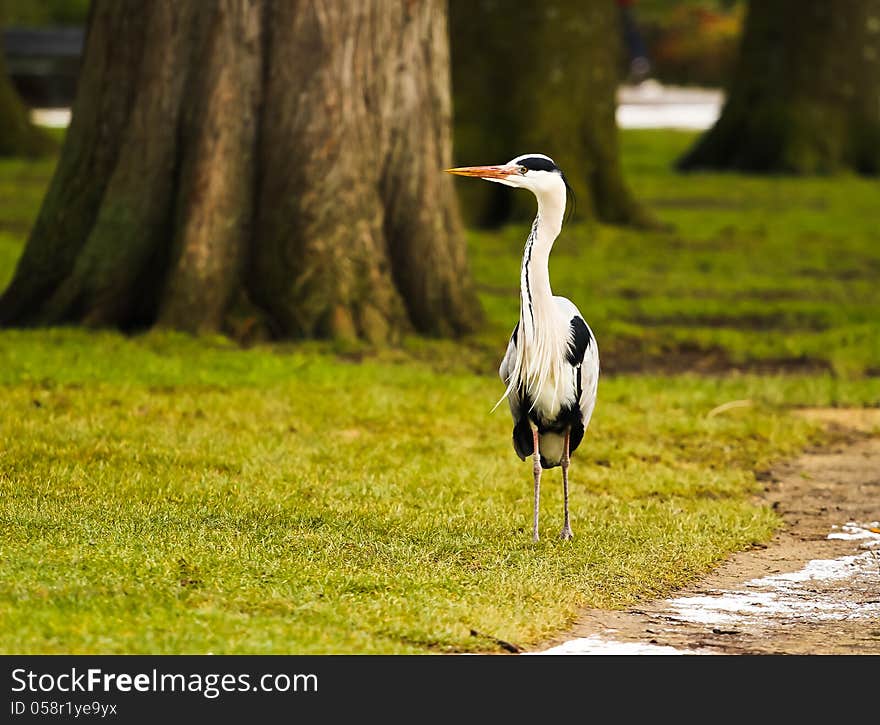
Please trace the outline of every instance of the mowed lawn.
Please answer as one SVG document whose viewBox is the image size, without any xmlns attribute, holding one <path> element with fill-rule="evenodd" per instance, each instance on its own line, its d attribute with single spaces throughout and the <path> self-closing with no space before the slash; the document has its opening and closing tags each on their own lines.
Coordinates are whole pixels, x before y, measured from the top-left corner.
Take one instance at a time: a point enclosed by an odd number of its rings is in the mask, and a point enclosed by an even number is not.
<svg viewBox="0 0 880 725">
<path fill-rule="evenodd" d="M 624 157 L 630 184 L 668 230 L 622 230 L 581 221 L 564 231 L 550 263 L 554 289 L 576 300 L 597 334 L 605 368 L 593 423 L 571 466 L 573 542 L 558 541 L 562 510 L 559 468 L 544 474 L 540 543 L 531 543 L 531 469 L 513 454 L 507 408 L 489 412 L 504 389 L 495 373 L 517 310 L 516 278 L 526 225 L 468 235 L 487 318 L 486 331 L 460 343 L 409 340 L 400 350 L 343 349 L 317 343 L 239 346 L 221 337 L 198 339 L 166 332 L 134 336 L 69 329 L 0 331 L 0 651 L 8 653 L 424 653 L 498 650 L 493 636 L 527 648 L 566 627 L 581 606 L 623 607 L 665 593 L 707 570 L 729 553 L 767 540 L 781 521 L 760 502 L 762 470 L 828 435 L 789 412 L 800 405 L 880 405 L 876 312 L 880 305 L 876 183 L 853 178 L 806 180 L 672 174 L 668 164 L 692 137 L 689 133 L 624 132 Z M 0 287 L 8 281 L 53 165 L 3 161 L 0 165 Z M 746 403 L 719 413 L 717 407 L 732 400 Z"/>
</svg>

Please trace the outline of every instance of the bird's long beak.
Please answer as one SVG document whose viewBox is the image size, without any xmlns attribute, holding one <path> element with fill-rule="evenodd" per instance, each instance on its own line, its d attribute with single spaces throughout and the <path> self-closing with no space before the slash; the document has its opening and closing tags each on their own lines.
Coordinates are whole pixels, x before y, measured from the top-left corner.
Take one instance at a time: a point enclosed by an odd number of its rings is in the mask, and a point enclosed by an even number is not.
<svg viewBox="0 0 880 725">
<path fill-rule="evenodd" d="M 456 168 L 446 169 L 446 172 L 458 175 L 488 179 L 505 179 L 511 175 L 518 174 L 519 168 L 514 165 L 488 165 L 484 166 L 460 167 Z"/>
</svg>

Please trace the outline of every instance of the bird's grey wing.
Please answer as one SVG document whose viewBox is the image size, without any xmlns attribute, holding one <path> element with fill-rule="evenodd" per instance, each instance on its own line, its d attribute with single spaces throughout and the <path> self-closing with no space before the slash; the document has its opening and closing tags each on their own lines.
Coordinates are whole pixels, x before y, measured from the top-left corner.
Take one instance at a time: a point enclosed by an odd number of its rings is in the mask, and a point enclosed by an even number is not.
<svg viewBox="0 0 880 725">
<path fill-rule="evenodd" d="M 507 397 L 513 423 L 513 447 L 518 456 L 523 460 L 534 453 L 534 441 L 531 426 L 524 408 L 519 385 L 513 384 Z M 506 353 L 499 368 L 499 376 L 506 387 L 510 384 L 510 378 L 514 371 L 517 348 L 519 325 L 518 322 L 511 336 Z"/>
<path fill-rule="evenodd" d="M 598 348 L 594 337 L 585 353 L 580 369 L 580 396 L 578 401 L 581 412 L 584 429 L 588 427 L 596 402 L 600 368 L 599 363 Z"/>
<path fill-rule="evenodd" d="M 499 368 L 499 375 L 503 383 L 507 386 L 514 367 L 516 352 L 517 339 L 519 327 L 518 322 L 511 335 L 507 349 Z"/>
<path fill-rule="evenodd" d="M 584 432 L 589 424 L 596 401 L 599 373 L 598 347 L 592 331 L 579 312 L 572 306 L 574 313 L 570 321 L 570 338 L 567 362 L 576 368 L 577 401 L 581 414 L 582 427 L 572 431 L 571 450 L 577 449 Z"/>
</svg>

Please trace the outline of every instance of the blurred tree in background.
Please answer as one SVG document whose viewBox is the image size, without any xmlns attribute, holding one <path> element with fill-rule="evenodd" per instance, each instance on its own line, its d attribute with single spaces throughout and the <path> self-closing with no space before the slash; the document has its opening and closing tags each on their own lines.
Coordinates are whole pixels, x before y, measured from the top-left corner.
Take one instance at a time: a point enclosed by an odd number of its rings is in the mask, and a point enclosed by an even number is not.
<svg viewBox="0 0 880 725">
<path fill-rule="evenodd" d="M 439 0 L 420 2 L 329 0 L 322 5 L 262 0 L 94 0 L 76 99 L 56 172 L 10 286 L 0 299 L 0 322 L 9 325 L 72 322 L 132 329 L 158 324 L 194 331 L 228 330 L 241 318 L 279 336 L 313 336 L 386 340 L 412 329 L 429 334 L 457 334 L 474 328 L 481 316 L 469 274 L 451 178 L 440 171 L 451 163 L 449 64 L 445 3 Z"/>
<path fill-rule="evenodd" d="M 419 2 L 330 0 L 323 16 L 311 4 L 265 0 L 150 0 L 95 0 L 77 98 L 57 170 L 12 282 L 0 299 L 0 324 L 79 322 L 133 329 L 158 324 L 192 330 L 254 331 L 282 336 L 392 339 L 408 330 L 443 335 L 471 331 L 482 318 L 468 271 L 456 193 L 469 223 L 486 226 L 534 214 L 534 199 L 491 184 L 457 184 L 438 171 L 453 162 L 450 125 L 453 121 L 455 164 L 501 163 L 522 152 L 547 152 L 565 169 L 584 215 L 620 225 L 653 223 L 626 186 L 618 161 L 616 93 L 626 76 L 618 0 L 427 0 Z M 847 169 L 876 174 L 880 165 L 880 0 L 631 0 L 657 80 L 674 83 L 727 82 L 727 102 L 719 121 L 680 162 L 681 169 L 710 168 L 807 173 Z M 34 130 L 2 67 L 0 54 L 0 153 L 44 148 L 45 135 Z M 83 24 L 89 0 L 2 0 L 10 20 L 19 26 Z"/>
<path fill-rule="evenodd" d="M 28 110 L 18 95 L 8 75 L 4 53 L 0 51 L 0 156 L 39 156 L 49 154 L 58 147 L 53 139 L 41 129 L 33 125 L 30 120 Z M 8 9 L 5 4 L 8 0 L 0 0 L 0 31 L 2 31 L 8 15 Z"/>
<path fill-rule="evenodd" d="M 712 87 L 727 87 L 735 64 L 745 9 L 745 0 L 634 0 L 633 5 L 651 63 L 653 77 L 664 84 Z"/>
<path fill-rule="evenodd" d="M 749 7 L 736 71 L 729 88 L 728 97 L 719 120 L 678 163 L 681 169 L 709 168 L 798 173 L 828 173 L 846 169 L 868 174 L 880 173 L 880 0 L 847 0 L 839 3 L 826 0 L 751 0 Z"/>
<path fill-rule="evenodd" d="M 566 173 L 582 211 L 603 221 L 625 224 L 644 224 L 650 221 L 625 185 L 619 165 L 616 114 L 616 92 L 622 76 L 621 26 L 615 0 L 523 0 L 515 3 L 496 0 L 450 0 L 450 10 L 455 128 L 455 163 L 465 165 L 504 162 L 521 153 L 536 152 L 550 155 Z M 461 184 L 459 191 L 467 221 L 482 226 L 497 225 L 515 216 L 534 214 L 534 200 L 492 184 Z"/>
</svg>

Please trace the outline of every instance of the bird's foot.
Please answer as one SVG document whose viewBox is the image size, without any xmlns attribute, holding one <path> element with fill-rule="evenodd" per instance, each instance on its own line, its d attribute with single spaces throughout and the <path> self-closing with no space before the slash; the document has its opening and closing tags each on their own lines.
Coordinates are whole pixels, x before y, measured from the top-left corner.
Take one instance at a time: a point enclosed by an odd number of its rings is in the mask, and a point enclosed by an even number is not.
<svg viewBox="0 0 880 725">
<path fill-rule="evenodd" d="M 539 535 L 537 530 L 536 530 L 534 531 L 533 532 L 533 542 L 538 542 L 539 540 Z"/>
<path fill-rule="evenodd" d="M 561 540 L 570 540 L 574 538 L 574 536 L 571 528 L 569 525 L 565 525 L 562 530 L 560 536 Z"/>
</svg>

